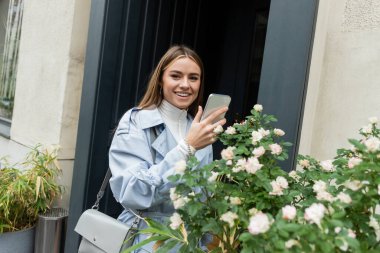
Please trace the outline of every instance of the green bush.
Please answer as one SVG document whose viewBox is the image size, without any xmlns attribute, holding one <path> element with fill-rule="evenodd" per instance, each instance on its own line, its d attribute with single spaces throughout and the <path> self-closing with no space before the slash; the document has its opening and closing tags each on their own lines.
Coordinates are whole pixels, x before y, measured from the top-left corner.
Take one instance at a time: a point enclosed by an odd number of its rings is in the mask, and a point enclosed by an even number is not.
<svg viewBox="0 0 380 253">
<path fill-rule="evenodd" d="M 256 105 L 243 123 L 236 123 L 224 131 L 218 128 L 219 138 L 226 147 L 221 154 L 223 158 L 199 169 L 193 169 L 199 162 L 193 157 L 187 163 L 181 162 L 176 165 L 177 175 L 171 177 L 171 181 L 176 182 L 176 188 L 172 188 L 171 197 L 176 211 L 166 225 L 146 219 L 150 227 L 140 232 L 154 234 L 149 240 L 157 240 L 158 252 L 165 252 L 176 245 L 180 248 L 179 252 L 203 252 L 200 247 L 201 238 L 212 234 L 214 241 L 208 245 L 208 249 L 213 252 L 336 252 L 380 252 L 380 246 L 380 205 L 380 144 L 377 118 L 371 118 L 369 125 L 361 129 L 362 139 L 350 141 L 352 149 L 339 149 L 335 158 L 331 160 L 319 161 L 309 156 L 298 155 L 298 169 L 288 173 L 280 168 L 279 162 L 288 158 L 286 147 L 292 144 L 280 140 L 285 133 L 281 130 L 272 127 L 275 116 L 263 114 L 261 105 Z M 134 247 L 142 246 L 146 241 Z"/>
</svg>

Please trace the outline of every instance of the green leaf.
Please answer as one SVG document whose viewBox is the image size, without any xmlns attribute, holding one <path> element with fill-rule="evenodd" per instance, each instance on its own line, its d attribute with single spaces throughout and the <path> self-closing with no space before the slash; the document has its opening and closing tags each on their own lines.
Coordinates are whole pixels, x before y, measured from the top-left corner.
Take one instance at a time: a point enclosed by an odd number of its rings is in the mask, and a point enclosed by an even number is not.
<svg viewBox="0 0 380 253">
<path fill-rule="evenodd" d="M 140 248 L 145 245 L 150 243 L 150 242 L 163 240 L 167 240 L 169 238 L 166 236 L 153 236 L 144 240 L 137 244 L 132 246 L 121 253 L 129 253 L 135 250 Z"/>
<path fill-rule="evenodd" d="M 180 241 L 176 241 L 176 240 L 171 239 L 169 240 L 168 240 L 158 248 L 155 252 L 156 253 L 166 253 L 170 251 L 172 249 L 177 245 L 180 244 Z"/>
<path fill-rule="evenodd" d="M 199 202 L 193 202 L 189 203 L 186 207 L 187 207 L 187 210 L 190 216 L 196 216 L 198 212 L 202 209 L 203 205 Z"/>
<path fill-rule="evenodd" d="M 284 229 L 286 231 L 291 232 L 295 232 L 299 230 L 300 229 L 300 225 L 298 224 L 288 223 L 290 224 L 287 224 L 281 228 Z"/>
</svg>

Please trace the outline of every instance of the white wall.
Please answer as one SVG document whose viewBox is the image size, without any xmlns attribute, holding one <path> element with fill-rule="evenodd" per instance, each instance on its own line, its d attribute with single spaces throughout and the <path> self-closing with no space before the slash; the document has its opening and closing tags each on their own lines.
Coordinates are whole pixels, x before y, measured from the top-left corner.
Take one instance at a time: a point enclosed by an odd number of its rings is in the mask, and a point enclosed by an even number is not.
<svg viewBox="0 0 380 253">
<path fill-rule="evenodd" d="M 358 137 L 359 128 L 368 124 L 368 117 L 373 116 L 380 118 L 380 77 L 379 73 L 380 59 L 380 1 L 356 0 L 320 0 L 310 73 L 309 81 L 302 128 L 300 148 L 299 153 L 311 155 L 321 160 L 333 158 L 336 153 L 336 149 L 342 147 L 349 147 L 348 138 Z"/>
<path fill-rule="evenodd" d="M 7 148 L 0 148 L 0 156 L 5 155 L 20 158 L 20 153 L 27 152 L 26 146 L 32 146 L 38 143 L 49 145 L 54 144 L 60 145 L 59 159 L 63 173 L 61 181 L 66 187 L 66 194 L 61 201 L 61 205 L 68 207 L 75 150 L 84 64 L 91 0 L 26 0 L 24 4 L 24 12 L 19 53 L 19 58 L 14 109 L 11 130 L 11 140 L 0 139 L 1 146 Z"/>
</svg>

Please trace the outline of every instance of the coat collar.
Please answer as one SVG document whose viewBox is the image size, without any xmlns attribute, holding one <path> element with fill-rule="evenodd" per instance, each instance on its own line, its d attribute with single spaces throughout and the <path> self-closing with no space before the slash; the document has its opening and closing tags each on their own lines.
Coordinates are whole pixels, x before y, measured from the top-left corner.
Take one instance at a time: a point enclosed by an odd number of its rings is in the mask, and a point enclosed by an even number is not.
<svg viewBox="0 0 380 253">
<path fill-rule="evenodd" d="M 139 111 L 139 119 L 141 126 L 142 129 L 145 129 L 157 126 L 163 124 L 164 124 L 164 122 L 160 113 L 157 107 L 152 107 L 154 108 L 141 109 L 137 108 L 133 108 L 133 110 L 138 111 Z M 192 116 L 188 114 L 187 115 L 187 119 L 191 121 L 192 120 Z"/>
<path fill-rule="evenodd" d="M 164 124 L 164 122 L 161 115 L 158 110 L 157 107 L 156 107 L 149 109 L 145 109 L 141 110 L 142 109 L 135 108 L 135 110 L 140 110 L 139 112 L 139 120 L 141 124 L 141 128 L 144 129 L 145 129 L 157 126 L 163 124 Z"/>
</svg>

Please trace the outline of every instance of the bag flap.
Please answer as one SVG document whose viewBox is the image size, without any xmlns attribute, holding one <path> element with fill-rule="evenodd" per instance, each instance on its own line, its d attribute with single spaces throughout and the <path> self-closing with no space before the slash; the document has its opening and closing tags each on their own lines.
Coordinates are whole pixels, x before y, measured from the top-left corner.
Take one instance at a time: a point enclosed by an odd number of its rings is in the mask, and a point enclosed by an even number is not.
<svg viewBox="0 0 380 253">
<path fill-rule="evenodd" d="M 101 212 L 94 209 L 88 209 L 81 215 L 78 221 L 74 230 L 83 237 L 101 249 L 108 253 L 118 253 L 123 245 L 124 241 L 129 229 L 129 227 L 125 224 Z"/>
</svg>

